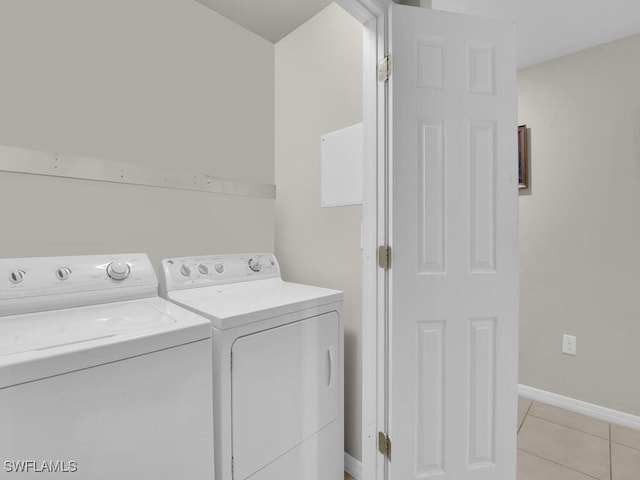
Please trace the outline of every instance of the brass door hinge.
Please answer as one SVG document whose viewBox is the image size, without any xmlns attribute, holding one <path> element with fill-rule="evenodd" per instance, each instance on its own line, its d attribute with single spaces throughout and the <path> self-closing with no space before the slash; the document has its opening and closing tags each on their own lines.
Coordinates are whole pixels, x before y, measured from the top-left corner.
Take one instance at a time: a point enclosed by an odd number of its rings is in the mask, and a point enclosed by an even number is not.
<svg viewBox="0 0 640 480">
<path fill-rule="evenodd" d="M 390 78 L 391 74 L 392 67 L 391 62 L 391 58 L 389 54 L 388 54 L 379 61 L 378 66 L 378 73 L 380 82 L 385 82 Z"/>
<path fill-rule="evenodd" d="M 391 263 L 392 255 L 391 246 L 383 245 L 378 247 L 378 266 L 383 269 L 387 269 L 391 268 Z"/>
<path fill-rule="evenodd" d="M 379 452 L 385 456 L 390 462 L 391 459 L 391 441 L 389 437 L 383 432 L 378 432 L 378 448 Z"/>
</svg>

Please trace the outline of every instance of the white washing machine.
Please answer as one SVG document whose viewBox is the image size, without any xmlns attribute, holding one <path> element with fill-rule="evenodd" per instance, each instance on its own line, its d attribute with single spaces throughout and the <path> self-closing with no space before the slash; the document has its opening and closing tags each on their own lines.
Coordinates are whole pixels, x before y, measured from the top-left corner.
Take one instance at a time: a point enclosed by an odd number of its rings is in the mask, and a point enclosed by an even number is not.
<svg viewBox="0 0 640 480">
<path fill-rule="evenodd" d="M 213 448 L 210 327 L 202 318 L 158 297 L 156 276 L 146 254 L 41 258 L 0 259 L 0 478 L 61 476 L 61 472 L 72 472 L 71 477 L 84 480 L 143 479 L 213 479 Z"/>
<path fill-rule="evenodd" d="M 276 258 L 270 254 L 252 255 L 221 255 L 166 259 L 162 264 L 160 287 L 161 295 L 182 306 L 205 317 L 211 322 L 213 351 L 213 395 L 216 480 L 342 480 L 344 461 L 343 436 L 343 375 L 342 292 L 282 281 Z"/>
</svg>

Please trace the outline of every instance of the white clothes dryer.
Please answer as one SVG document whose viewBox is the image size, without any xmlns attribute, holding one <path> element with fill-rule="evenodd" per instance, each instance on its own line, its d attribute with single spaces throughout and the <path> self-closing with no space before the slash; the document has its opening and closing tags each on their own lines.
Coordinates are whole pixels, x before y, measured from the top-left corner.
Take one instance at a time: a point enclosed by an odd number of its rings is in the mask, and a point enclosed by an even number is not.
<svg viewBox="0 0 640 480">
<path fill-rule="evenodd" d="M 162 296 L 208 319 L 211 323 L 213 352 L 213 399 L 216 478 L 220 480 L 341 480 L 344 474 L 343 421 L 343 338 L 342 313 L 343 295 L 340 291 L 284 282 L 275 256 L 271 254 L 219 255 L 167 259 L 162 262 L 160 290 Z"/>
<path fill-rule="evenodd" d="M 149 260 L 145 254 L 69 257 L 0 259 L 0 478 L 28 477 L 45 478 L 73 471 L 72 478 L 98 480 L 183 479 L 213 480 L 213 436 L 211 402 L 211 357 L 209 324 L 200 317 L 158 297 L 156 276 Z"/>
</svg>

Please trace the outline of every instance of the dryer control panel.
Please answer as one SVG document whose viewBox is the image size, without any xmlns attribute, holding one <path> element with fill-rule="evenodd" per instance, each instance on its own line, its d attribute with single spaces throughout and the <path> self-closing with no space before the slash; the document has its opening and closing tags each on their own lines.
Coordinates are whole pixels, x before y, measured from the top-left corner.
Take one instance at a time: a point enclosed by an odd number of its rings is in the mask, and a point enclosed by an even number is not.
<svg viewBox="0 0 640 480">
<path fill-rule="evenodd" d="M 256 254 L 230 254 L 172 258 L 163 260 L 162 265 L 160 287 L 161 293 L 175 290 L 225 284 L 280 277 L 280 271 L 278 263 L 274 255 L 270 253 L 260 253 Z"/>
</svg>

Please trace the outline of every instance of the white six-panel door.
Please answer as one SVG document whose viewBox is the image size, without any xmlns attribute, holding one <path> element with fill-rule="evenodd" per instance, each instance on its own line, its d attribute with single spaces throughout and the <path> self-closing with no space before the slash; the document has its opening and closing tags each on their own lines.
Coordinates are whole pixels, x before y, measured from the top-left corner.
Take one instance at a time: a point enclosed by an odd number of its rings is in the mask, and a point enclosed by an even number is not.
<svg viewBox="0 0 640 480">
<path fill-rule="evenodd" d="M 390 239 L 394 257 L 389 276 L 389 434 L 392 443 L 389 480 L 429 479 L 472 480 L 488 479 L 515 480 L 516 445 L 518 309 L 518 261 L 515 37 L 513 24 L 394 4 L 390 12 L 390 48 L 393 70 L 389 83 L 390 127 Z"/>
</svg>

